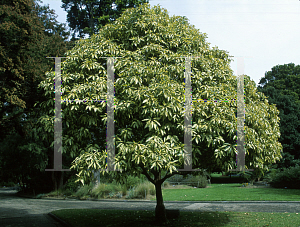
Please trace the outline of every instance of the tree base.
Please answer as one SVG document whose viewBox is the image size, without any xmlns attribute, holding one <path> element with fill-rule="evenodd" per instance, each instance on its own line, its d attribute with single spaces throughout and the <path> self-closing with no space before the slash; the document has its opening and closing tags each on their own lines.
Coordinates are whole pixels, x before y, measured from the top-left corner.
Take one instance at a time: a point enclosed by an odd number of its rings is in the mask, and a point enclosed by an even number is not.
<svg viewBox="0 0 300 227">
<path fill-rule="evenodd" d="M 164 206 L 156 206 L 155 211 L 155 219 L 157 223 L 164 223 L 168 221 L 166 215 L 166 211 Z"/>
</svg>

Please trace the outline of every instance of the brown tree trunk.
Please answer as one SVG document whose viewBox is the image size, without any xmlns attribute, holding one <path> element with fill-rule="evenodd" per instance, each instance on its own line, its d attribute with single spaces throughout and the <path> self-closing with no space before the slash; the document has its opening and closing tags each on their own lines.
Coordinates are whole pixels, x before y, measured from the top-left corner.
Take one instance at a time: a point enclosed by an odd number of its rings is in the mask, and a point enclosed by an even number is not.
<svg viewBox="0 0 300 227">
<path fill-rule="evenodd" d="M 156 220 L 158 223 L 162 223 L 167 222 L 166 213 L 165 207 L 163 201 L 162 190 L 161 186 L 162 184 L 161 182 L 157 182 L 155 185 L 156 193 L 156 198 L 157 204 L 155 210 L 155 216 Z"/>
</svg>

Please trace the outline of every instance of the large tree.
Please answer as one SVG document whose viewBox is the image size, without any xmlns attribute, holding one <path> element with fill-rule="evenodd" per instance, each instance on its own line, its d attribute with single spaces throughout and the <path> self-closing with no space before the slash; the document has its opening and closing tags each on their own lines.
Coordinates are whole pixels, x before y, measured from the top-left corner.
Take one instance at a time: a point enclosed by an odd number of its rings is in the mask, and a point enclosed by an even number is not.
<svg viewBox="0 0 300 227">
<path fill-rule="evenodd" d="M 33 106 L 37 102 L 41 102 L 47 100 L 38 85 L 45 77 L 45 72 L 53 69 L 54 60 L 45 57 L 63 56 L 66 51 L 71 48 L 67 39 L 70 34 L 66 30 L 64 25 L 57 22 L 55 13 L 46 6 L 39 5 L 37 1 L 15 1 L 3 1 L 0 7 L 0 63 L 0 76 L 1 80 L 0 101 L 0 160 L 0 165 L 6 177 L 11 176 L 16 180 L 23 179 L 23 181 L 32 178 L 37 184 L 38 180 L 33 176 L 37 169 L 45 169 L 45 165 L 49 157 L 53 156 L 53 148 L 49 150 L 50 142 L 42 143 L 38 140 L 35 140 L 32 134 L 38 117 L 39 109 Z M 14 143 L 15 148 L 11 152 L 8 141 L 18 141 L 18 143 Z M 19 160 L 22 164 L 15 162 L 10 162 L 18 155 L 24 157 Z M 27 163 L 28 159 L 32 160 Z M 45 154 L 45 149 L 48 150 Z M 43 159 L 43 161 L 36 161 Z"/>
<path fill-rule="evenodd" d="M 75 39 L 75 34 L 79 31 L 79 37 L 83 38 L 85 34 L 91 35 L 97 33 L 100 28 L 113 21 L 121 15 L 123 11 L 129 8 L 137 7 L 144 3 L 148 3 L 149 0 L 90 0 L 62 0 L 63 3 L 62 6 L 67 12 L 67 19 L 69 27 L 73 30 L 73 39 Z"/>
<path fill-rule="evenodd" d="M 288 64 L 280 65 L 275 66 L 269 71 L 265 73 L 265 77 L 261 78 L 257 89 L 269 98 L 268 99 L 271 104 L 275 104 L 277 108 L 280 112 L 279 116 L 280 120 L 280 130 L 281 136 L 279 140 L 283 147 L 283 152 L 286 157 L 294 156 L 295 159 L 300 159 L 300 65 L 296 65 L 293 63 Z M 284 158 L 282 161 L 285 162 Z"/>
<path fill-rule="evenodd" d="M 115 167 L 123 171 L 110 172 L 116 180 L 123 181 L 128 174 L 140 176 L 142 174 L 155 185 L 157 205 L 155 213 L 158 221 L 166 221 L 166 217 L 161 188 L 162 183 L 174 174 L 184 174 L 176 170 L 184 167 L 184 135 L 185 89 L 184 80 L 185 60 L 182 56 L 199 56 L 192 61 L 192 89 L 193 99 L 237 99 L 237 79 L 230 68 L 230 59 L 227 53 L 215 47 L 211 48 L 206 41 L 206 35 L 188 23 L 187 18 L 179 16 L 169 16 L 167 11 L 157 6 L 151 8 L 148 3 L 143 6 L 125 11 L 123 15 L 114 22 L 103 27 L 97 35 L 93 35 L 90 39 L 82 40 L 68 53 L 69 57 L 62 64 L 62 99 L 67 100 L 86 99 L 88 102 L 62 102 L 62 118 L 66 125 L 63 131 L 63 152 L 67 152 L 76 157 L 72 167 L 78 170 L 79 180 L 85 183 L 91 179 L 94 169 L 106 170 L 106 135 L 107 107 L 106 102 L 92 102 L 87 100 L 106 99 L 107 89 L 107 59 L 102 57 L 119 57 L 114 66 L 115 72 L 115 108 L 114 112 L 115 126 Z M 193 168 L 212 170 L 217 167 L 227 170 L 235 168 L 236 154 L 236 117 L 237 105 L 233 102 L 205 103 L 193 102 L 192 129 L 193 137 L 192 148 Z M 255 83 L 245 74 L 245 87 L 246 117 L 245 124 L 246 146 L 246 167 L 264 170 L 271 164 L 280 158 L 281 145 L 277 140 L 280 135 L 278 124 L 278 112 L 275 106 L 269 105 L 264 95 L 256 90 Z M 49 100 L 43 107 L 50 109 L 53 105 L 53 84 L 54 74 L 49 72 L 47 81 L 41 83 Z M 53 132 L 53 115 L 49 114 L 40 119 L 45 123 L 45 130 Z"/>
<path fill-rule="evenodd" d="M 24 110 L 31 111 L 36 100 L 40 97 L 37 86 L 44 77 L 44 73 L 53 67 L 53 59 L 47 59 L 48 56 L 62 56 L 67 50 L 67 43 L 65 42 L 69 34 L 65 30 L 65 28 L 56 21 L 54 12 L 50 11 L 49 7 L 41 7 L 35 2 L 30 0 L 26 1 L 21 1 L 16 0 L 3 3 L 0 7 L 0 62 L 0 76 L 1 80 L 0 101 L 0 117 L 1 131 L 5 131 L 9 128 L 11 128 L 10 121 L 22 115 Z"/>
</svg>

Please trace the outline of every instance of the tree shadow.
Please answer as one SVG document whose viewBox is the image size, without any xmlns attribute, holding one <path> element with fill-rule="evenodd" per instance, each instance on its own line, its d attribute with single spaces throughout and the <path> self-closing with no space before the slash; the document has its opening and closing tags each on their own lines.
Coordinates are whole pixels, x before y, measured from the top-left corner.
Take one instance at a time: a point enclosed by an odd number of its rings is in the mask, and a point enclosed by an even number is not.
<svg viewBox="0 0 300 227">
<path fill-rule="evenodd" d="M 155 215 L 151 216 L 145 217 L 141 220 L 131 221 L 127 223 L 126 222 L 126 226 L 137 227 L 165 227 L 163 226 L 172 227 L 181 227 L 185 226 L 202 227 L 214 227 L 223 226 L 230 222 L 231 221 L 230 214 L 223 213 L 217 212 L 213 212 L 215 211 L 210 212 L 204 211 L 206 212 L 196 211 L 180 211 L 180 214 L 179 218 L 173 219 L 168 219 L 168 222 L 162 223 L 158 223 L 155 219 Z M 118 226 L 120 225 L 115 225 Z"/>
</svg>

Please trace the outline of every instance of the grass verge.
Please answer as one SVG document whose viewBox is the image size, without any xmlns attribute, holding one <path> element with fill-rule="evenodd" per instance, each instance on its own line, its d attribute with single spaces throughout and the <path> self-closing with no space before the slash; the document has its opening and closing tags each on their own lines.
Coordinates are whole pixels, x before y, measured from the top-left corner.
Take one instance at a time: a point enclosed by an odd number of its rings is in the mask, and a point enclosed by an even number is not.
<svg viewBox="0 0 300 227">
<path fill-rule="evenodd" d="M 202 226 L 209 227 L 211 226 L 216 227 L 220 226 L 224 227 L 243 226 L 270 226 L 275 227 L 280 226 L 291 227 L 300 226 L 300 215 L 296 213 L 279 213 L 243 212 L 185 212 L 181 211 L 178 219 L 170 220 L 169 227 L 198 227 Z M 110 227 L 122 227 L 126 226 L 135 227 L 150 227 L 159 226 L 154 223 L 154 211 L 141 211 L 119 210 L 82 209 L 67 209 L 65 210 L 61 210 L 53 211 L 52 213 L 67 222 L 74 227 L 91 227 L 95 226 Z"/>
<path fill-rule="evenodd" d="M 241 188 L 242 184 L 212 184 L 205 188 L 198 188 L 176 189 L 170 189 L 166 188 L 162 190 L 164 201 L 300 201 L 300 189 L 281 189 L 269 187 L 265 188 L 254 188 L 242 187 Z M 155 201 L 155 198 L 150 199 Z"/>
</svg>

